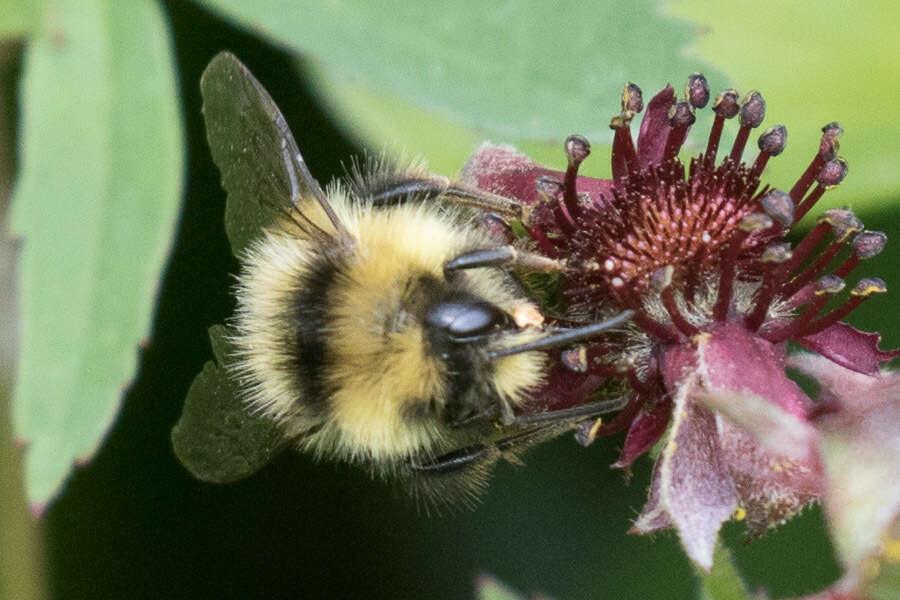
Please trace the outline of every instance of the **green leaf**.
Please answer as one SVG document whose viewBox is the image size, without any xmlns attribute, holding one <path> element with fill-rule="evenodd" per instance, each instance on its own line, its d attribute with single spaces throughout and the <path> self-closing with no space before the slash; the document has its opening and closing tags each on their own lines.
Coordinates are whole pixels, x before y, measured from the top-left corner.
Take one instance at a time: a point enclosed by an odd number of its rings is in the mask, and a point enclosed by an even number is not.
<svg viewBox="0 0 900 600">
<path fill-rule="evenodd" d="M 635 0 L 626 6 L 614 1 L 569 4 L 565 7 L 539 0 L 488 6 L 478 0 L 421 3 L 398 0 L 374 3 L 363 0 L 324 3 L 277 0 L 207 0 L 202 3 L 289 48 L 301 51 L 329 66 L 344 81 L 361 82 L 458 123 L 512 139 L 560 139 L 577 130 L 599 141 L 610 139 L 609 118 L 619 110 L 618 101 L 625 80 L 639 81 L 645 90 L 659 90 L 673 77 L 678 86 L 693 70 L 705 70 L 713 83 L 721 81 L 710 64 L 688 58 L 683 51 L 699 32 L 696 27 L 661 13 L 658 0 Z"/>
<path fill-rule="evenodd" d="M 708 574 L 698 570 L 700 581 L 700 596 L 702 600 L 749 600 L 751 596 L 735 567 L 730 552 L 720 543 L 715 550 L 712 569 Z"/>
<path fill-rule="evenodd" d="M 226 339 L 227 329 L 218 324 L 210 329 L 209 334 L 215 359 L 206 363 L 202 372 L 197 375 L 188 393 L 182 415 L 172 432 L 173 447 L 180 462 L 198 479 L 214 483 L 226 483 L 249 476 L 263 467 L 286 445 L 274 422 L 269 419 L 248 412 L 239 398 L 236 385 L 229 376 L 225 368 L 230 352 Z"/>
<path fill-rule="evenodd" d="M 39 3 L 34 0 L 0 0 L 0 39 L 12 37 L 19 37 L 31 33 L 37 25 L 37 19 L 39 12 Z"/>
<path fill-rule="evenodd" d="M 790 132 L 786 152 L 770 161 L 764 180 L 778 187 L 789 188 L 817 150 L 821 126 L 837 119 L 846 129 L 840 152 L 850 162 L 850 173 L 839 189 L 826 194 L 810 219 L 826 208 L 851 204 L 859 214 L 884 209 L 885 202 L 900 203 L 900 179 L 895 166 L 900 162 L 900 121 L 884 109 L 896 100 L 898 75 L 896 58 L 900 52 L 900 38 L 896 34 L 896 25 L 900 18 L 900 4 L 889 0 L 879 0 L 860 4 L 831 0 L 820 2 L 812 10 L 809 4 L 764 0 L 712 4 L 701 0 L 676 0 L 670 10 L 702 27 L 706 33 L 698 39 L 692 54 L 726 69 L 740 91 L 759 88 L 767 100 L 767 115 L 763 127 L 783 122 Z"/>
<path fill-rule="evenodd" d="M 156 1 L 72 0 L 49 3 L 24 58 L 21 98 L 21 176 L 13 201 L 13 228 L 25 237 L 21 268 L 22 349 L 14 411 L 17 435 L 27 441 L 26 480 L 29 500 L 39 511 L 59 490 L 73 463 L 89 460 L 116 416 L 122 394 L 135 370 L 139 342 L 148 334 L 156 289 L 170 243 L 182 188 L 182 134 L 171 48 L 165 19 Z"/>
<path fill-rule="evenodd" d="M 510 588 L 500 582 L 491 575 L 481 574 L 476 579 L 475 588 L 476 586 L 476 600 L 523 600 L 524 597 L 520 595 Z"/>
</svg>

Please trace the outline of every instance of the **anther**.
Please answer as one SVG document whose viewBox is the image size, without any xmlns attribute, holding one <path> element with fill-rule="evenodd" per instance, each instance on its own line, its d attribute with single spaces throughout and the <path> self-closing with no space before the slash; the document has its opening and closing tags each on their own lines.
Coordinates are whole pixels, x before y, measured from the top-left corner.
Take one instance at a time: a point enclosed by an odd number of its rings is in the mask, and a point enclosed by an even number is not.
<svg viewBox="0 0 900 600">
<path fill-rule="evenodd" d="M 710 98 L 710 92 L 709 85 L 704 75 L 697 71 L 688 77 L 685 87 L 685 98 L 694 108 L 701 109 L 705 107 L 708 103 Z"/>
<path fill-rule="evenodd" d="M 864 226 L 863 222 L 848 208 L 840 209 L 829 209 L 817 219 L 819 222 L 828 224 L 831 228 L 835 238 L 842 241 L 846 238 L 863 230 Z"/>
<path fill-rule="evenodd" d="M 862 231 L 855 235 L 851 243 L 853 254 L 845 260 L 845 262 L 836 269 L 835 274 L 841 277 L 845 277 L 851 273 L 861 260 L 867 260 L 881 253 L 885 246 L 887 241 L 887 234 L 877 231 Z"/>
<path fill-rule="evenodd" d="M 750 130 L 759 126 L 763 120 L 765 115 L 766 104 L 761 94 L 756 91 L 751 91 L 742 99 L 739 112 L 739 117 L 740 127 L 731 152 L 731 157 L 736 163 L 740 163 L 741 157 L 745 146 L 750 134 Z"/>
<path fill-rule="evenodd" d="M 845 303 L 826 315 L 808 324 L 806 329 L 802 332 L 804 336 L 815 334 L 842 320 L 866 300 L 873 295 L 886 293 L 887 289 L 883 280 L 874 277 L 872 278 L 864 278 L 859 281 L 850 292 L 851 298 Z"/>
<path fill-rule="evenodd" d="M 640 87 L 630 81 L 624 85 L 622 96 L 622 100 L 621 104 L 623 113 L 630 115 L 629 119 L 642 111 L 643 107 L 642 91 Z"/>
<path fill-rule="evenodd" d="M 760 175 L 765 167 L 770 157 L 776 156 L 783 152 L 786 146 L 787 131 L 785 125 L 777 125 L 770 128 L 759 137 L 758 141 L 758 145 L 760 152 L 752 168 L 752 174 L 756 176 Z"/>
<path fill-rule="evenodd" d="M 561 362 L 572 371 L 579 373 L 586 373 L 588 366 L 587 350 L 584 345 L 580 345 L 572 349 L 564 350 L 561 354 Z"/>
<path fill-rule="evenodd" d="M 842 126 L 837 122 L 832 122 L 822 127 L 823 135 L 820 142 L 819 154 L 825 161 L 834 159 L 837 155 L 839 147 L 839 139 L 843 132 Z"/>
<path fill-rule="evenodd" d="M 738 92 L 732 89 L 728 89 L 720 93 L 717 97 L 712 108 L 716 115 L 726 119 L 730 119 L 736 116 L 740 110 L 740 106 L 738 100 Z"/>
<path fill-rule="evenodd" d="M 791 281 L 788 285 L 784 286 L 783 292 L 785 296 L 789 296 L 800 290 L 804 285 L 823 272 L 844 246 L 848 239 L 863 228 L 862 222 L 857 219 L 851 212 L 846 210 L 834 211 L 838 215 L 833 221 L 829 222 L 828 213 L 824 216 L 826 222 L 830 223 L 834 239 L 820 255 Z M 850 264 L 846 263 L 844 267 L 834 274 L 843 278 L 856 265 L 851 256 Z"/>
<path fill-rule="evenodd" d="M 822 128 L 823 133 L 818 150 L 806 170 L 797 181 L 790 193 L 796 204 L 804 196 L 818 176 L 826 162 L 836 158 L 839 145 L 839 138 L 843 133 L 843 129 L 838 122 L 832 122 Z"/>
<path fill-rule="evenodd" d="M 852 241 L 852 245 L 855 255 L 862 260 L 866 260 L 878 255 L 883 251 L 887 241 L 887 235 L 879 231 L 863 231 L 856 235 Z"/>
<path fill-rule="evenodd" d="M 791 198 L 786 192 L 777 189 L 771 191 L 760 200 L 763 209 L 767 215 L 784 227 L 790 227 L 794 222 L 794 204 Z"/>
<path fill-rule="evenodd" d="M 765 248 L 760 257 L 760 261 L 764 263 L 770 263 L 781 264 L 787 262 L 792 256 L 792 250 L 789 242 L 774 242 Z"/>
<path fill-rule="evenodd" d="M 826 162 L 816 178 L 818 184 L 814 190 L 798 205 L 798 220 L 810 210 L 822 196 L 825 192 L 838 186 L 844 179 L 848 172 L 848 165 L 847 161 L 840 157 Z"/>
</svg>

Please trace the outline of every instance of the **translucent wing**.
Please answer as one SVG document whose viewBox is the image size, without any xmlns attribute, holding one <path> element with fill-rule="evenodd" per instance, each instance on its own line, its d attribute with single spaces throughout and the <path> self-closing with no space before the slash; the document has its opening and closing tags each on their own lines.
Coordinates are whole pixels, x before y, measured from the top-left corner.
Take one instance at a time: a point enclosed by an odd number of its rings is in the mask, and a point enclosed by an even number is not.
<svg viewBox="0 0 900 600">
<path fill-rule="evenodd" d="M 245 66 L 230 52 L 222 52 L 215 56 L 206 69 L 201 79 L 201 92 L 208 141 L 214 161 L 222 175 L 222 183 L 228 194 L 226 213 L 226 230 L 234 252 L 238 252 L 280 213 L 294 219 L 304 221 L 306 227 L 318 229 L 308 221 L 296 207 L 301 197 L 315 197 L 330 220 L 339 238 L 347 238 L 347 233 L 333 212 L 321 187 L 309 172 L 285 119 L 271 97 Z"/>
</svg>

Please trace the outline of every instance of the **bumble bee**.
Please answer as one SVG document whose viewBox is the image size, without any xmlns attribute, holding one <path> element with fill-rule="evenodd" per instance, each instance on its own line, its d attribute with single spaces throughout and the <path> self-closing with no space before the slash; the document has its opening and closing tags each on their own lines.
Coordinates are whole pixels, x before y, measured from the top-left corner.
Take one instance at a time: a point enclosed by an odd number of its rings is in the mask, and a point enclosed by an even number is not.
<svg viewBox="0 0 900 600">
<path fill-rule="evenodd" d="M 503 266 L 549 271 L 565 268 L 565 264 L 509 246 L 499 246 L 473 218 L 471 206 L 512 220 L 522 213 L 518 203 L 432 175 L 417 166 L 398 168 L 374 161 L 352 168 L 347 180 L 322 189 L 309 171 L 283 116 L 263 87 L 234 55 L 220 52 L 208 66 L 201 81 L 208 140 L 230 200 L 242 202 L 245 221 L 263 224 L 259 231 L 235 230 L 232 237 L 247 238 L 240 255 L 241 270 L 235 290 L 237 309 L 230 326 L 233 351 L 228 366 L 246 407 L 274 420 L 289 443 L 315 456 L 363 465 L 374 475 L 402 481 L 414 495 L 430 503 L 468 503 L 482 488 L 491 469 L 500 458 L 515 460 L 519 451 L 569 430 L 578 422 L 622 407 L 619 398 L 553 411 L 537 412 L 533 396 L 547 369 L 547 349 L 595 336 L 629 318 L 630 312 L 580 329 L 549 329 L 541 313 Z"/>
</svg>

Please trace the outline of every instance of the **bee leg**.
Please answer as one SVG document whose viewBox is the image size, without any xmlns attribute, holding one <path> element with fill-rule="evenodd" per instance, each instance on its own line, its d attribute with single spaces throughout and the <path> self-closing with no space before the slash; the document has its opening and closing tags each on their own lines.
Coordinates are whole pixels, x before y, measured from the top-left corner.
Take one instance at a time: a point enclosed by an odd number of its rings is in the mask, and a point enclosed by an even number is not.
<svg viewBox="0 0 900 600">
<path fill-rule="evenodd" d="M 494 462 L 502 456 L 508 459 L 515 460 L 515 452 L 524 450 L 539 443 L 557 436 L 565 431 L 570 430 L 575 424 L 566 422 L 562 427 L 560 423 L 543 423 L 490 443 L 476 444 L 457 449 L 424 462 L 410 462 L 408 466 L 413 471 L 421 475 L 444 475 L 457 472 L 485 462 Z"/>
<path fill-rule="evenodd" d="M 607 331 L 624 324 L 634 316 L 634 310 L 627 309 L 612 317 L 603 321 L 589 325 L 559 332 L 534 341 L 489 352 L 488 356 L 493 360 L 525 352 L 540 351 L 563 346 L 580 341 L 594 338 Z"/>
<path fill-rule="evenodd" d="M 452 183 L 445 191 L 446 195 L 451 196 L 454 203 L 474 207 L 486 212 L 492 212 L 516 220 L 521 219 L 523 212 L 522 205 L 518 201 L 458 183 Z"/>
<path fill-rule="evenodd" d="M 568 267 L 565 261 L 552 259 L 539 254 L 520 250 L 511 245 L 493 248 L 476 250 L 464 253 L 445 263 L 444 270 L 446 275 L 458 270 L 483 267 L 511 266 L 524 268 L 536 271 L 547 272 L 565 271 Z"/>
<path fill-rule="evenodd" d="M 618 411 L 625 407 L 630 400 L 627 396 L 613 398 L 579 405 L 563 409 L 522 415 L 515 417 L 514 424 L 527 425 L 541 423 L 553 423 L 570 422 L 574 424 L 579 421 L 592 419 L 600 415 Z"/>
<path fill-rule="evenodd" d="M 442 475 L 464 470 L 472 465 L 488 459 L 492 460 L 496 458 L 496 450 L 493 445 L 483 444 L 477 444 L 464 447 L 423 462 L 409 462 L 409 468 L 419 474 L 424 475 Z"/>
<path fill-rule="evenodd" d="M 374 206 L 402 204 L 412 197 L 420 201 L 433 199 L 443 195 L 450 196 L 454 204 L 474 207 L 486 212 L 496 213 L 510 219 L 519 219 L 522 214 L 521 204 L 513 200 L 475 188 L 452 183 L 445 177 L 433 175 L 426 177 L 402 177 L 381 189 L 371 191 L 364 189 L 360 190 L 361 196 L 368 196 Z"/>
</svg>

